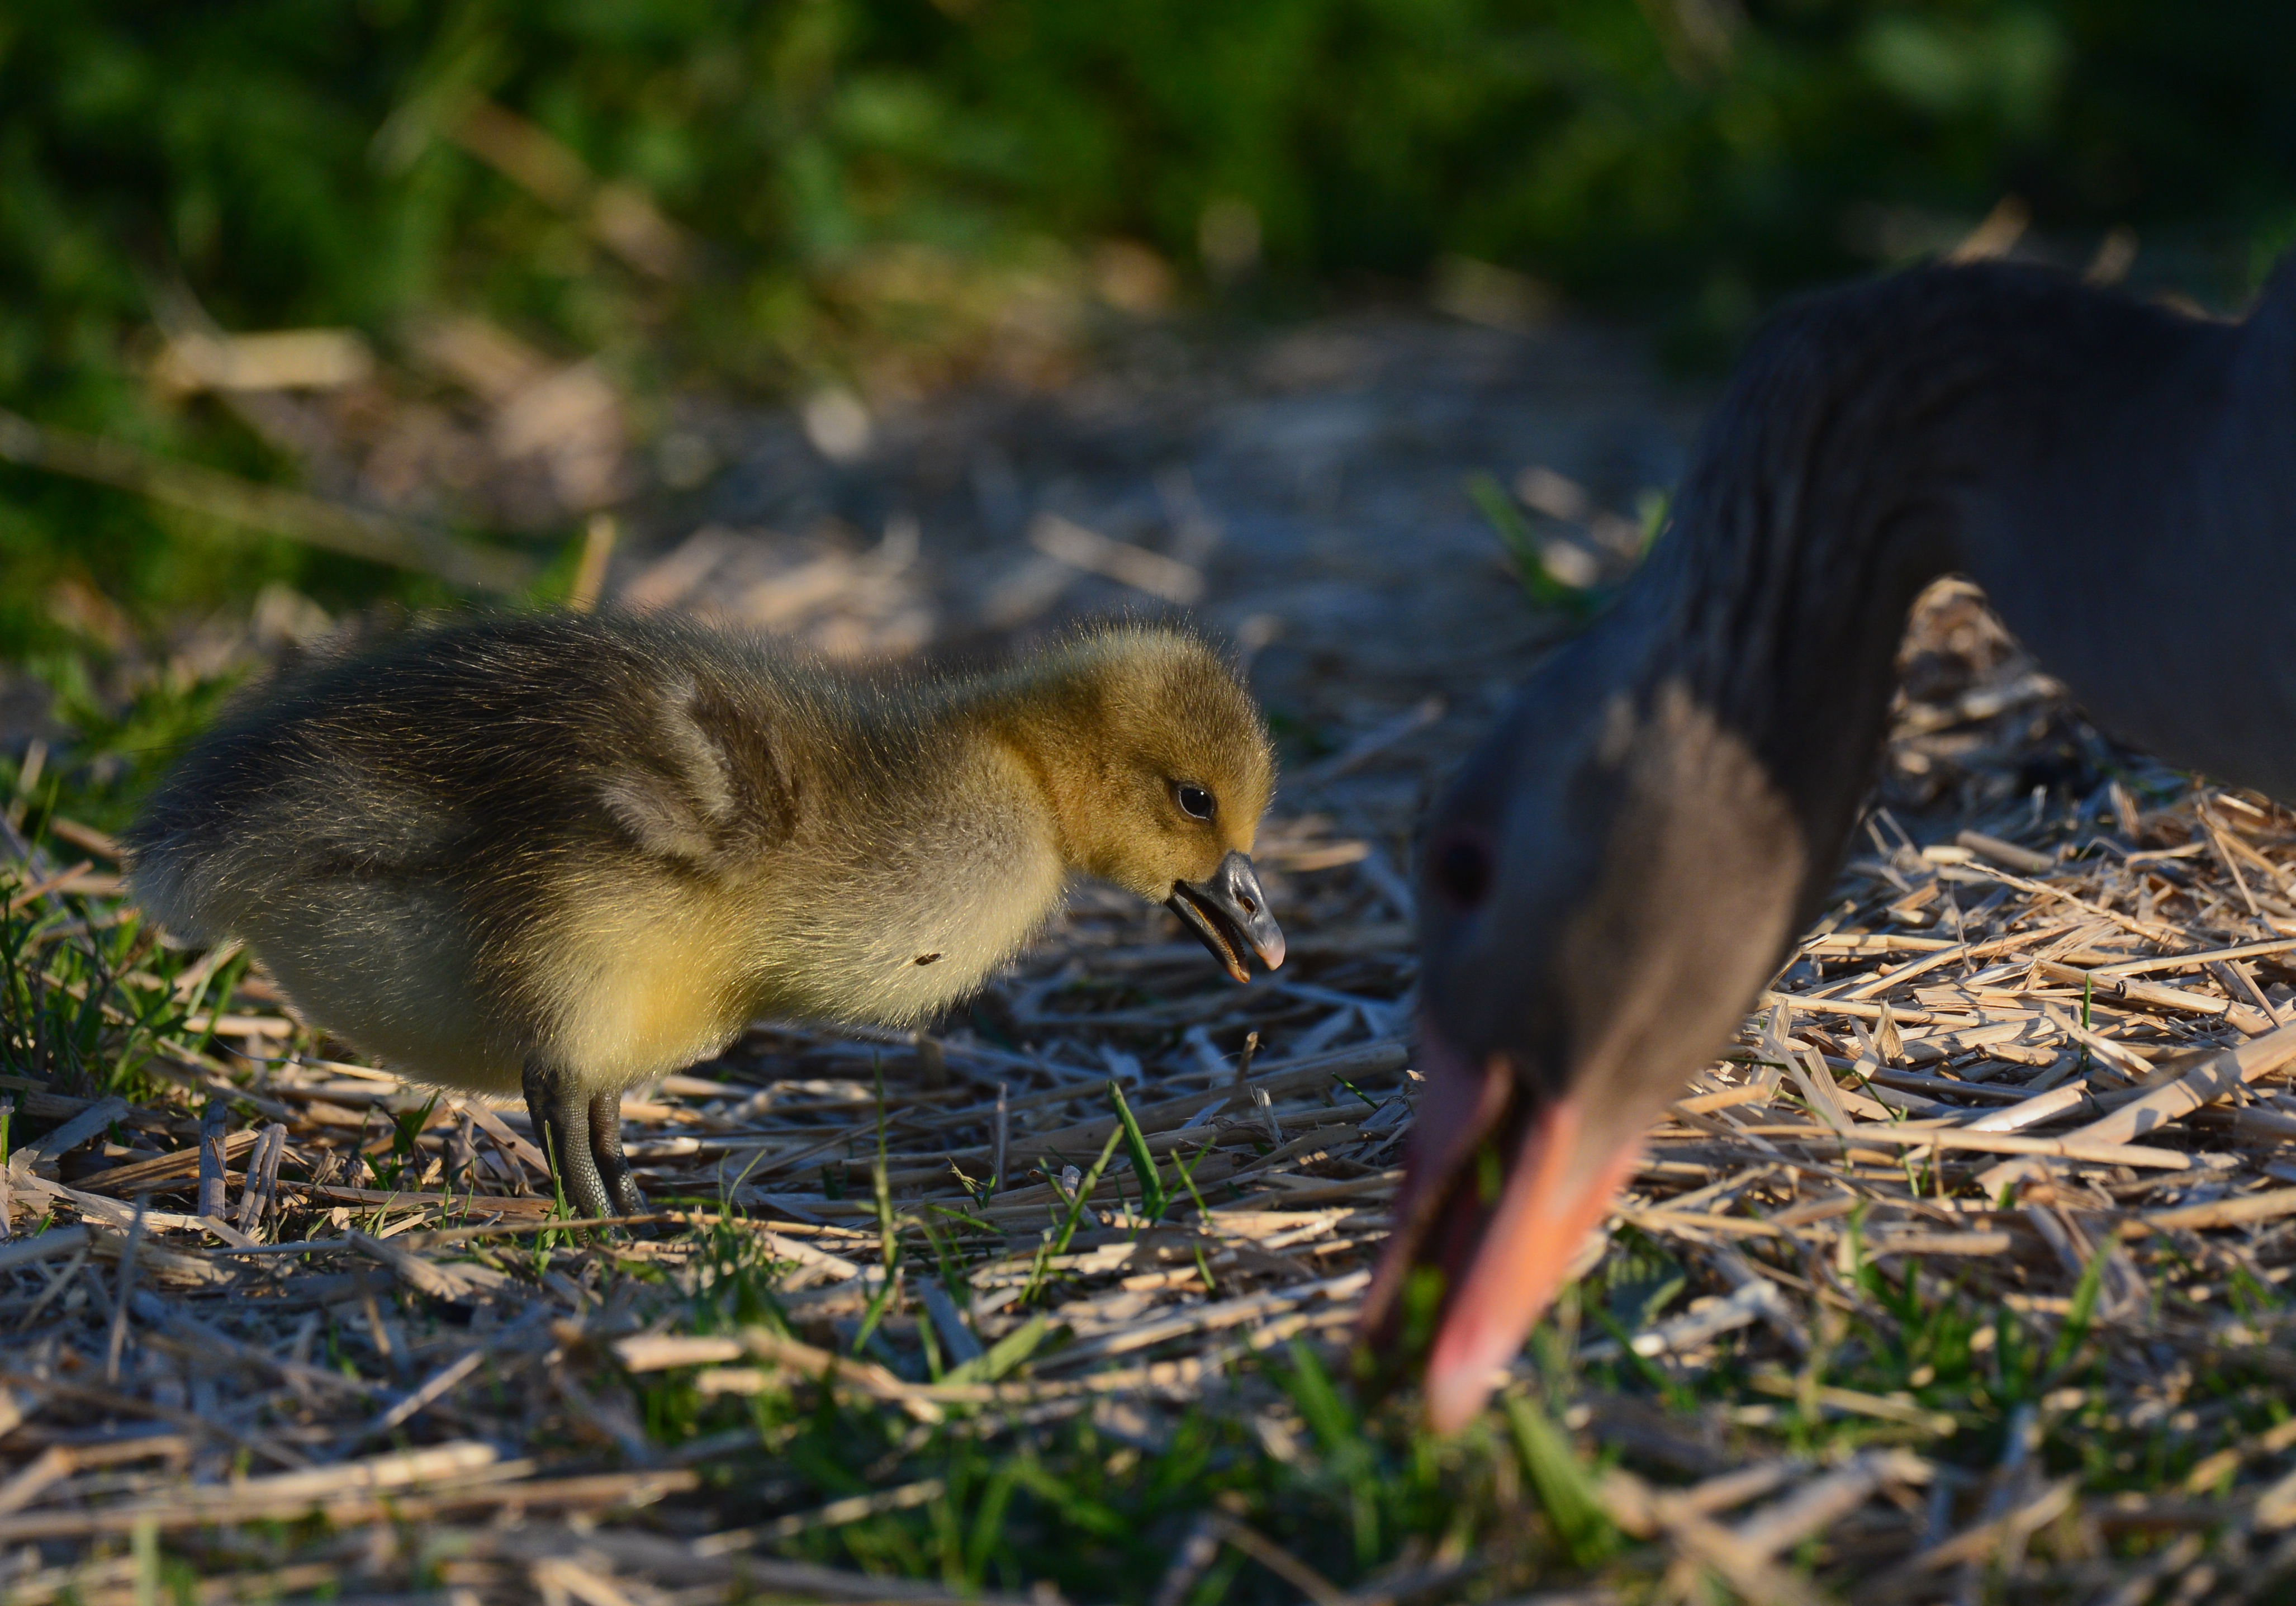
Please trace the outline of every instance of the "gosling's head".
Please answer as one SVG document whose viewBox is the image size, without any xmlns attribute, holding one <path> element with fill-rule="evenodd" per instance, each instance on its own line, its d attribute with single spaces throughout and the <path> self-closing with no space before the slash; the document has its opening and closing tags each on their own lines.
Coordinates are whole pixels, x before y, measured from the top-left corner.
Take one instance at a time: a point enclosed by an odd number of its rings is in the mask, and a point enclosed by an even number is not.
<svg viewBox="0 0 2296 1606">
<path fill-rule="evenodd" d="M 1239 981 L 1249 979 L 1248 955 L 1256 953 L 1271 970 L 1281 964 L 1285 946 L 1248 856 L 1275 786 L 1275 765 L 1266 724 L 1230 665 L 1203 640 L 1176 629 L 1143 626 L 1100 627 L 1054 651 L 1021 686 L 1023 740 L 1038 755 L 1071 867 L 1171 907 Z"/>
</svg>

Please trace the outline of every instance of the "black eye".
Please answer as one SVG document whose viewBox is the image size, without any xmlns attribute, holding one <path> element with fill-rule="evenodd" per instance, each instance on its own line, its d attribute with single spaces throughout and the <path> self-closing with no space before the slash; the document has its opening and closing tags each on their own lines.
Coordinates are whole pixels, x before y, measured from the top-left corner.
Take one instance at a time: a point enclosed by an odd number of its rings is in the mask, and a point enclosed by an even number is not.
<svg viewBox="0 0 2296 1606">
<path fill-rule="evenodd" d="M 1488 894 L 1493 877 L 1493 860 L 1488 848 L 1479 840 L 1466 836 L 1453 836 L 1436 845 L 1428 860 L 1429 875 L 1435 884 L 1455 905 L 1470 910 L 1478 905 Z"/>
<path fill-rule="evenodd" d="M 1178 783 L 1173 788 L 1176 799 L 1182 811 L 1196 819 L 1209 822 L 1213 818 L 1216 809 L 1216 800 L 1206 789 L 1193 784 Z"/>
</svg>

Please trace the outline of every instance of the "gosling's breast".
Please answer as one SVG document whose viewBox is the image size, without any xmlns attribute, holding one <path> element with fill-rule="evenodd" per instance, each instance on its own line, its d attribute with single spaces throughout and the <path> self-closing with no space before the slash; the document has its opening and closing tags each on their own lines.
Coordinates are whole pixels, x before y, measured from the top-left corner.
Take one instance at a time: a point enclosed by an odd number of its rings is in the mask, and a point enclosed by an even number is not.
<svg viewBox="0 0 2296 1606">
<path fill-rule="evenodd" d="M 744 976 L 747 951 L 734 908 L 667 879 L 632 878 L 610 888 L 601 885 L 567 886 L 549 923 L 554 929 L 542 966 L 551 1053 L 593 1087 L 630 1086 L 716 1054 L 741 1032 L 750 1017 Z"/>
<path fill-rule="evenodd" d="M 771 891 L 772 914 L 758 933 L 759 1003 L 762 1012 L 801 1017 L 813 1015 L 892 1025 L 914 1024 L 972 991 L 1014 955 L 1058 906 L 1066 873 L 1046 829 L 1017 807 L 992 807 L 938 815 L 912 822 L 900 834 L 862 851 L 841 851 L 829 874 L 795 878 Z"/>
</svg>

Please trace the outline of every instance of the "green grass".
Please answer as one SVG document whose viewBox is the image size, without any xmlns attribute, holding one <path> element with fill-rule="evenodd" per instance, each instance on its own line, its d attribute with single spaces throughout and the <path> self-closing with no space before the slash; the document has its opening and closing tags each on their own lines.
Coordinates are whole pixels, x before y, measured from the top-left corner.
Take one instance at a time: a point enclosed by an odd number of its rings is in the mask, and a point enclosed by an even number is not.
<svg viewBox="0 0 2296 1606">
<path fill-rule="evenodd" d="M 132 1102 L 145 1102 L 169 1084 L 149 1074 L 154 1055 L 188 1046 L 201 1050 L 212 1040 L 209 1034 L 185 1031 L 184 1022 L 230 992 L 246 966 L 241 958 L 213 967 L 180 994 L 176 985 L 193 962 L 162 946 L 157 931 L 135 918 L 108 918 L 114 911 L 60 898 L 39 900 L 0 919 L 0 1074 L 20 1089 L 36 1085 L 78 1097 L 119 1096 Z M 29 885 L 0 872 L 0 885 L 11 899 Z"/>
<path fill-rule="evenodd" d="M 711 1483 L 726 1493 L 723 1514 L 742 1522 L 742 1491 L 766 1486 L 777 1498 L 756 1518 L 936 1477 L 947 1492 L 929 1504 L 802 1536 L 783 1545 L 783 1554 L 870 1571 L 938 1579 L 954 1587 L 1025 1594 L 1032 1582 L 1049 1577 L 1072 1600 L 1144 1599 L 1194 1516 L 1209 1507 L 1244 1519 L 1335 1582 L 1368 1578 L 1384 1564 L 1472 1544 L 1497 1575 L 1536 1576 L 1557 1556 L 1508 1439 L 1483 1432 L 1440 1446 L 1410 1431 L 1399 1410 L 1359 1421 L 1315 1350 L 1303 1345 L 1243 1368 L 1235 1386 L 1287 1402 L 1308 1428 L 1278 1460 L 1243 1422 L 1219 1409 L 1185 1413 L 1152 1449 L 1111 1435 L 1085 1413 L 1016 1431 L 991 1413 L 962 1414 L 922 1435 L 897 1413 L 835 1406 L 807 1389 L 713 1403 L 678 1378 L 632 1381 L 649 1431 L 666 1446 L 751 1427 L 756 1446 L 710 1463 Z M 1255 1569 L 1218 1569 L 1188 1599 L 1287 1600 L 1280 1583 Z"/>
<path fill-rule="evenodd" d="M 1212 1508 L 1248 1522 L 1341 1588 L 1359 1587 L 1390 1569 L 1473 1558 L 1468 1597 L 1598 1577 L 1636 1594 L 1650 1586 L 1662 1558 L 1614 1528 L 1598 1487 L 1606 1454 L 1556 1424 L 1580 1397 L 1644 1397 L 1693 1423 L 1726 1424 L 1746 1405 L 1783 1407 L 1763 1430 L 1722 1427 L 1740 1457 L 1791 1454 L 1823 1465 L 1859 1448 L 1904 1444 L 1979 1479 L 2001 1457 L 2007 1422 L 2027 1407 L 2038 1413 L 2042 1471 L 2080 1479 L 2087 1492 L 2161 1495 L 2222 1443 L 2267 1430 L 2288 1414 L 2268 1359 L 2225 1356 L 2200 1390 L 2222 1418 L 2215 1433 L 2197 1436 L 2165 1422 L 2137 1423 L 2112 1409 L 2105 1356 L 2080 1308 L 2096 1280 L 2085 1276 L 2069 1320 L 2028 1319 L 2004 1307 L 1919 1298 L 1912 1285 L 1866 1266 L 1855 1282 L 1870 1303 L 1832 1325 L 1788 1391 L 1758 1386 L 1775 1366 L 1732 1356 L 1661 1388 L 1635 1367 L 1599 1365 L 1547 1377 L 1548 1398 L 1518 1389 L 1468 1432 L 1441 1442 L 1417 1430 L 1408 1401 L 1365 1413 L 1334 1380 L 1331 1352 L 1302 1340 L 1243 1363 L 1230 1384 L 1149 1449 L 1113 1437 L 1086 1413 L 1019 1430 L 986 1410 L 922 1432 L 894 1411 L 840 1405 L 806 1386 L 734 1401 L 707 1399 L 675 1375 L 631 1380 L 650 1431 L 666 1446 L 754 1427 L 757 1446 L 711 1464 L 741 1522 L 739 1491 L 761 1482 L 775 1496 L 754 1518 L 934 1478 L 947 1488 L 926 1504 L 800 1536 L 780 1548 L 793 1558 L 1011 1593 L 1049 1577 L 1073 1600 L 1143 1600 L 1195 1514 Z M 1947 1438 L 1809 1405 L 1819 1385 L 1910 1400 L 1957 1423 Z M 1187 1598 L 1200 1602 L 1292 1599 L 1258 1566 L 1231 1561 L 1207 1574 Z M 769 1311 L 773 1266 L 753 1262 L 750 1292 L 722 1284 L 704 1324 L 734 1307 Z M 1255 1419 L 1285 1424 L 1276 1436 L 1250 1426 Z"/>
<path fill-rule="evenodd" d="M 1669 349 L 1711 364 L 1783 291 L 1942 247 L 2010 192 L 2076 258 L 2114 225 L 2140 232 L 2139 274 L 2225 303 L 2250 290 L 2292 234 L 2283 65 L 2296 35 L 2282 9 L 2229 1 L 2170 9 L 2053 0 L 1658 5 L 1623 0 L 1135 0 L 1082 10 L 1046 0 L 562 6 L 513 0 L 477 10 L 431 1 L 330 9 L 266 0 L 216 10 L 20 0 L 0 22 L 0 407 L 266 481 L 296 481 L 311 468 L 212 399 L 162 395 L 148 380 L 163 311 L 191 295 L 226 330 L 344 325 L 364 332 L 397 374 L 394 406 L 441 400 L 408 354 L 410 324 L 440 313 L 479 313 L 563 358 L 595 357 L 637 403 L 642 436 L 683 389 L 781 395 L 892 368 L 932 381 L 980 360 L 1018 287 L 1055 286 L 1094 306 L 1096 253 L 1111 239 L 1148 246 L 1171 268 L 1181 306 L 1286 316 L 1341 295 L 1425 284 L 1447 255 L 1508 265 L 1591 305 L 1655 320 Z M 447 600 L 439 588 L 29 470 L 0 465 L 0 643 L 18 651 L 70 640 L 44 598 L 60 578 L 92 585 L 147 625 L 283 580 L 336 609 L 388 594 L 414 604 Z M 665 277 L 636 266 L 590 225 L 596 198 L 643 193 L 692 245 L 688 269 Z M 514 179 L 456 134 L 477 102 L 524 119 L 576 176 L 570 190 Z M 1206 263 L 1202 236 L 1210 216 L 1252 217 L 1256 262 Z"/>
</svg>

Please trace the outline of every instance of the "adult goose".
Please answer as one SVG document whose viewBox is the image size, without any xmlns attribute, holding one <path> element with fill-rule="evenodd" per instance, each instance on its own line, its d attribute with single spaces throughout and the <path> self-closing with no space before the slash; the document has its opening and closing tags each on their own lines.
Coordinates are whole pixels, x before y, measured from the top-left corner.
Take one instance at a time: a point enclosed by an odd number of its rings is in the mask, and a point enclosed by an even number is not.
<svg viewBox="0 0 2296 1606">
<path fill-rule="evenodd" d="M 197 743 L 154 796 L 131 837 L 133 887 L 144 907 L 179 939 L 245 938 L 306 1018 L 422 1083 L 523 1096 L 568 1203 L 592 1218 L 642 1209 L 619 1140 L 619 1094 L 718 1052 L 758 1014 L 898 1026 L 916 1023 L 980 987 L 1056 909 L 1071 874 L 1094 875 L 1171 907 L 1239 981 L 1285 949 L 1248 856 L 1275 780 L 1265 724 L 1226 663 L 1193 635 L 1143 626 L 1093 629 L 1001 674 L 893 683 L 857 681 L 778 654 L 762 643 L 663 620 L 563 615 L 485 619 L 414 630 L 372 650 L 320 660 L 263 690 Z"/>
<path fill-rule="evenodd" d="M 1423 1355 L 1429 1417 L 1442 1430 L 1467 1421 L 1557 1288 L 1565 1264 L 1633 1168 L 1646 1127 L 1724 1044 L 1830 888 L 1877 762 L 1906 615 L 1929 581 L 1954 571 L 1972 576 L 2021 640 L 2118 736 L 2224 781 L 2296 800 L 2296 266 L 2284 265 L 2245 323 L 2209 322 L 2017 265 L 1931 267 L 1805 300 L 1760 334 L 1706 426 L 1668 531 L 1611 611 L 1538 668 L 1432 812 L 1423 837 L 1423 1093 L 1395 1230 L 1361 1318 L 1366 1371 L 1377 1377 Z"/>
</svg>

